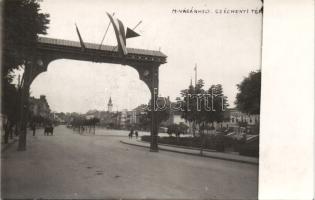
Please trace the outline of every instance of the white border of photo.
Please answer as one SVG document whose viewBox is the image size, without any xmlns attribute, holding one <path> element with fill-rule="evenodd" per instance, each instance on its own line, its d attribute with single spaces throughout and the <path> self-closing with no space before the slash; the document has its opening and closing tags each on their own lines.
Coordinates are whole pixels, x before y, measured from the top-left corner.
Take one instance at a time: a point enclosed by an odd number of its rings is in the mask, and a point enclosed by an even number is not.
<svg viewBox="0 0 315 200">
<path fill-rule="evenodd" d="M 260 148 L 259 185 L 259 199 L 268 200 L 284 199 L 288 200 L 309 199 L 314 199 L 314 80 L 314 0 L 265 0 L 264 5 L 263 34 L 262 75 L 261 131 Z"/>
</svg>

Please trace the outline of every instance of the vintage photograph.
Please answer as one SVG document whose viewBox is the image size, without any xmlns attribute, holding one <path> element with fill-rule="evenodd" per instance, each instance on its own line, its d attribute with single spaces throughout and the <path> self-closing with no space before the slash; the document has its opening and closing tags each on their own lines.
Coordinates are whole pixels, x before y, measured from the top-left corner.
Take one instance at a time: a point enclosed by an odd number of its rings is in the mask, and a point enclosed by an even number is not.
<svg viewBox="0 0 315 200">
<path fill-rule="evenodd" d="M 261 78 L 263 0 L 184 0 L 156 1 L 132 0 L 128 1 L 118 0 L 5 0 L 1 2 L 2 15 L 1 34 L 2 39 L 1 80 L 1 198 L 6 199 L 229 199 L 258 199 Z"/>
</svg>

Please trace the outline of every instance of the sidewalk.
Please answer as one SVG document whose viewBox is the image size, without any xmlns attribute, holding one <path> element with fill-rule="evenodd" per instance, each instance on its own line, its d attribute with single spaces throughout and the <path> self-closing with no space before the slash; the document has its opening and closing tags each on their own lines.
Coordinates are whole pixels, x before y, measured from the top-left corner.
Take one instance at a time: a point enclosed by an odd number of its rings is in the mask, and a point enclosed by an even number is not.
<svg viewBox="0 0 315 200">
<path fill-rule="evenodd" d="M 203 152 L 203 156 L 206 157 L 218 159 L 231 161 L 245 163 L 257 165 L 259 164 L 259 159 L 254 157 L 245 156 L 220 152 L 204 150 Z M 178 147 L 167 145 L 162 144 L 158 144 L 160 150 L 173 152 L 187 154 L 191 155 L 200 156 L 200 150 L 198 149 L 186 147 Z M 148 148 L 150 147 L 150 144 L 146 142 L 140 141 L 138 140 L 127 139 L 123 140 L 120 140 L 121 143 L 131 145 Z"/>
<path fill-rule="evenodd" d="M 2 138 L 1 140 L 1 153 L 5 151 L 7 149 L 13 144 L 18 141 L 18 137 L 16 136 L 14 136 L 13 139 L 8 138 L 10 139 L 9 140 L 7 144 L 4 144 L 4 142 Z"/>
</svg>

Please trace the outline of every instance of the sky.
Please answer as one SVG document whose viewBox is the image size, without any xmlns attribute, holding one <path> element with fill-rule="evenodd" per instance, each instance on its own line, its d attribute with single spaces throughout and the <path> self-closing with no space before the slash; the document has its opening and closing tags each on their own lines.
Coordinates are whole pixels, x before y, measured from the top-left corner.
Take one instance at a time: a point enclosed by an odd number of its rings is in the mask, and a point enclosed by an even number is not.
<svg viewBox="0 0 315 200">
<path fill-rule="evenodd" d="M 141 24 L 134 30 L 142 36 L 127 40 L 127 47 L 155 50 L 159 50 L 167 55 L 167 63 L 160 66 L 159 89 L 160 96 L 168 96 L 173 100 L 180 95 L 180 91 L 188 87 L 192 78 L 194 83 L 194 68 L 197 64 L 198 78 L 204 80 L 206 89 L 213 84 L 222 84 L 224 93 L 228 98 L 228 102 L 233 108 L 237 91 L 237 84 L 252 71 L 260 70 L 261 60 L 261 45 L 262 15 L 251 12 L 252 9 L 259 10 L 261 6 L 261 0 L 163 0 L 159 1 L 147 0 L 132 0 L 128 1 L 118 0 L 113 1 L 105 0 L 44 0 L 41 4 L 42 12 L 50 14 L 50 22 L 46 37 L 78 41 L 78 37 L 75 28 L 75 22 L 78 26 L 84 41 L 99 44 L 110 21 L 105 12 L 113 13 L 124 23 L 125 27 L 133 28 L 141 20 Z M 112 64 L 60 59 L 50 63 L 47 72 L 41 73 L 34 81 L 31 86 L 31 95 L 37 97 L 42 94 L 46 96 L 51 109 L 56 112 L 77 112 L 84 113 L 91 109 L 107 110 L 107 103 L 111 96 L 114 106 L 114 110 L 132 109 L 141 104 L 149 102 L 150 94 L 148 87 L 140 80 L 136 70 L 128 66 Z M 117 44 L 114 30 L 111 25 L 103 43 L 111 46 Z M 191 8 L 210 11 L 203 14 L 174 13 L 172 9 L 191 9 Z M 234 14 L 223 12 L 248 8 L 250 12 Z"/>
</svg>

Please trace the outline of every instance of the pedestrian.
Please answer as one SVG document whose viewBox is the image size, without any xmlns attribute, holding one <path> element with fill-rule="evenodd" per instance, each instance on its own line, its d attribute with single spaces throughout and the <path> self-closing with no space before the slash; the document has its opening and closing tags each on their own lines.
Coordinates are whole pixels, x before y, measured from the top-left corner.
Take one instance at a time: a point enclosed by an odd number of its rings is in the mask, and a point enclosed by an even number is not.
<svg viewBox="0 0 315 200">
<path fill-rule="evenodd" d="M 129 138 L 132 139 L 134 131 L 132 128 L 129 134 Z"/>
<path fill-rule="evenodd" d="M 135 131 L 135 134 L 137 140 L 138 138 L 138 131 Z"/>
<path fill-rule="evenodd" d="M 30 126 L 32 131 L 33 131 L 33 136 L 35 136 L 36 130 L 36 126 L 34 122 L 32 122 Z"/>
</svg>

